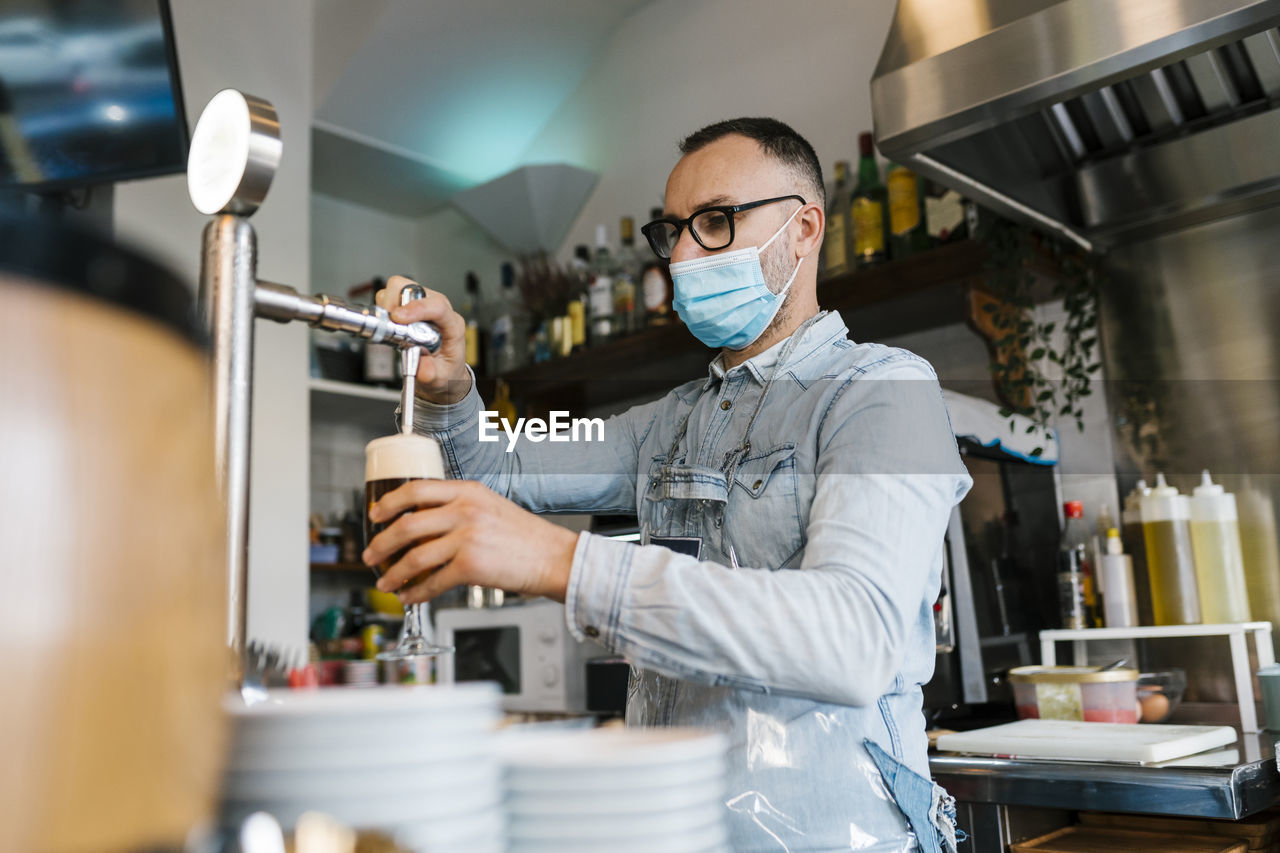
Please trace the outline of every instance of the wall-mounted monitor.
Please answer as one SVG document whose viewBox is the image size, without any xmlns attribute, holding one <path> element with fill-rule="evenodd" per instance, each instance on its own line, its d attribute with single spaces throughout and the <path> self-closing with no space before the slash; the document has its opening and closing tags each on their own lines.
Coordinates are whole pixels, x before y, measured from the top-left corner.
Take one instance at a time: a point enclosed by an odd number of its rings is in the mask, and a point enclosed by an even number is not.
<svg viewBox="0 0 1280 853">
<path fill-rule="evenodd" d="M 52 192 L 83 186 L 185 171 L 189 135 L 184 111 L 168 0 L 4 0 L 0 5 L 0 188 Z"/>
</svg>

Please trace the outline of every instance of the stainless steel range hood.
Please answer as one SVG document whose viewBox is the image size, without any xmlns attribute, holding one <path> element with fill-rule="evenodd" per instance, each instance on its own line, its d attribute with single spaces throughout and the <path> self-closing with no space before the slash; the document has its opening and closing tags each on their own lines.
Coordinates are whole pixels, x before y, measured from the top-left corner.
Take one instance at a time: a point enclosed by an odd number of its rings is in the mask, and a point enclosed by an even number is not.
<svg viewBox="0 0 1280 853">
<path fill-rule="evenodd" d="M 900 0 L 871 85 L 877 143 L 882 153 L 1009 216 L 1063 233 L 1085 247 L 1102 247 L 1280 201 L 1280 73 L 1280 0 Z"/>
</svg>

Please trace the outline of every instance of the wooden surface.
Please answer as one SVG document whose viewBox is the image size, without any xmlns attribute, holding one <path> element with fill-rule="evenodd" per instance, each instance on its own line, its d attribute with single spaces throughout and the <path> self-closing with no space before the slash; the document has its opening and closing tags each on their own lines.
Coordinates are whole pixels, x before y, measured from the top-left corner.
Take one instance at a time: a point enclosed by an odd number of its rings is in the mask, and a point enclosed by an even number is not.
<svg viewBox="0 0 1280 853">
<path fill-rule="evenodd" d="M 228 681 L 223 510 L 215 486 L 208 364 L 190 345 L 151 322 L 100 300 L 0 276 L 0 537 L 6 551 L 0 562 L 0 682 L 5 698 L 0 701 L 0 851 L 115 851 L 180 848 L 186 832 L 213 812 L 225 740 L 220 700 Z"/>
<path fill-rule="evenodd" d="M 1147 831 L 1208 835 L 1242 840 L 1246 842 L 1250 851 L 1265 851 L 1280 845 L 1280 811 L 1273 809 L 1237 821 L 1089 812 L 1080 813 L 1081 824 L 1105 827 L 1115 827 Z"/>
<path fill-rule="evenodd" d="M 1029 841 L 1011 844 L 1012 853 L 1247 853 L 1245 842 L 1209 836 L 1133 831 L 1108 827 L 1077 825 L 1059 830 Z"/>
</svg>

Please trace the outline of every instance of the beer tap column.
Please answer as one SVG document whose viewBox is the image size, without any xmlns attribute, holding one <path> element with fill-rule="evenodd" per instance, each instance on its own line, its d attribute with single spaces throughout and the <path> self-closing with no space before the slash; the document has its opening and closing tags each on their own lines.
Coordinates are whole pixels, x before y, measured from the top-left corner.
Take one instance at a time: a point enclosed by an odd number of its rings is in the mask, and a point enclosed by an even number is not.
<svg viewBox="0 0 1280 853">
<path fill-rule="evenodd" d="M 201 302 L 213 341 L 215 440 L 216 472 L 226 508 L 226 528 L 228 599 L 228 644 L 238 657 L 243 651 L 247 620 L 247 573 L 249 518 L 249 464 L 251 448 L 250 424 L 252 396 L 254 292 L 256 265 L 256 235 L 246 218 L 228 214 L 218 216 L 204 228 L 200 282 Z"/>
<path fill-rule="evenodd" d="M 216 94 L 207 104 L 191 138 L 187 174 L 189 195 L 197 211 L 215 217 L 204 229 L 200 279 L 201 301 L 214 345 L 214 371 L 215 451 L 218 479 L 227 510 L 227 641 L 243 671 L 247 619 L 250 429 L 252 393 L 254 293 L 256 284 L 256 237 L 248 219 L 263 201 L 279 164 L 282 151 L 278 115 L 270 103 L 229 88 Z"/>
<path fill-rule="evenodd" d="M 268 102 L 228 88 L 214 96 L 204 110 L 192 136 L 187 173 L 190 198 L 200 212 L 214 217 L 204 229 L 200 280 L 201 304 L 214 346 L 215 448 L 218 481 L 226 506 L 228 617 L 227 641 L 242 669 L 237 678 L 243 677 L 246 650 L 252 382 L 253 376 L 253 320 L 258 317 L 284 322 L 303 321 L 312 326 L 401 347 L 405 378 L 402 403 L 408 430 L 412 430 L 413 381 L 422 349 L 434 354 L 442 344 L 439 329 L 428 323 L 396 324 L 382 307 L 353 305 L 335 297 L 303 294 L 285 285 L 256 280 L 256 235 L 248 220 L 262 202 L 279 163 L 281 152 L 278 116 Z M 406 298 L 421 298 L 426 292 L 415 286 Z"/>
</svg>

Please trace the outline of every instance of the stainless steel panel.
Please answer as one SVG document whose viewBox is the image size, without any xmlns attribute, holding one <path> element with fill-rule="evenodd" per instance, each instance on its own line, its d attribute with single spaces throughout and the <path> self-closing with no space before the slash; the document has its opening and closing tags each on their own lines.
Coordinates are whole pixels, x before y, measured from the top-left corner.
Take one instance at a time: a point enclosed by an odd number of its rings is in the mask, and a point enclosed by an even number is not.
<svg viewBox="0 0 1280 853">
<path fill-rule="evenodd" d="M 1109 408 L 1113 414 L 1116 461 L 1122 491 L 1127 491 L 1140 474 L 1150 479 L 1161 469 L 1184 493 L 1197 483 L 1201 468 L 1209 468 L 1217 481 L 1236 494 L 1241 514 L 1260 530 L 1280 528 L 1280 339 L 1280 205 L 1228 218 L 1118 248 L 1105 258 L 1105 282 L 1100 306 L 1104 367 Z"/>
<path fill-rule="evenodd" d="M 1131 90 L 1139 103 L 1151 133 L 1164 133 L 1183 123 L 1183 118 L 1171 96 L 1164 81 L 1162 73 L 1158 69 L 1149 73 L 1132 78 L 1125 83 Z"/>
<path fill-rule="evenodd" d="M 1182 158 L 1203 155 L 1202 139 L 1188 144 L 1178 135 L 1186 126 L 1198 133 L 1249 119 L 1261 109 L 1280 105 L 1280 97 L 1268 105 L 1265 94 L 1280 91 L 1280 63 L 1274 27 L 1280 23 L 1280 0 L 1071 0 L 1020 2 L 1016 0 L 900 0 L 871 88 L 878 144 L 889 158 L 918 165 L 928 176 L 956 188 L 1010 216 L 1060 232 L 1082 245 L 1109 245 L 1163 228 L 1177 228 L 1271 200 L 1259 182 L 1271 179 L 1280 190 L 1280 171 L 1260 177 L 1253 168 L 1269 160 L 1251 153 L 1241 182 L 1215 164 Z M 1203 170 L 1211 173 L 1203 180 L 1180 177 Z M 1248 144 L 1259 149 L 1272 137 L 1256 137 Z M 1074 169 L 1099 170 L 1074 179 Z M 1041 148 L 1058 157 L 1027 155 Z M 1150 150 L 1172 145 L 1151 157 Z"/>
<path fill-rule="evenodd" d="M 1277 35 L 1275 29 L 1264 33 L 1259 33 L 1247 37 L 1241 42 L 1248 56 L 1265 94 L 1269 97 L 1280 97 L 1280 47 L 1277 43 Z"/>
<path fill-rule="evenodd" d="M 1272 805 L 1280 795 L 1280 777 L 1274 757 L 1274 736 L 1266 733 L 1242 735 L 1238 746 L 1239 760 L 1216 767 L 1153 767 L 987 758 L 945 754 L 930 756 L 931 776 L 960 802 L 1028 806 L 1053 809 L 1112 811 L 1232 819 L 1246 817 Z"/>
<path fill-rule="evenodd" d="M 872 80 L 871 91 L 878 140 L 888 156 L 899 157 L 958 138 L 1124 78 L 1135 75 L 1280 23 L 1280 5 L 1274 0 L 1066 0 L 1056 3 L 983 0 L 957 4 L 952 0 L 899 0 L 887 43 Z"/>
<path fill-rule="evenodd" d="M 1216 113 L 1231 109 L 1239 100 L 1233 89 L 1228 86 L 1212 52 L 1207 52 L 1186 58 L 1183 62 L 1190 73 L 1196 88 L 1208 113 Z"/>
<path fill-rule="evenodd" d="M 1263 142 L 1280 138 L 1280 111 L 1270 111 L 1166 142 L 1081 168 L 1076 175 L 1085 227 L 1117 229 L 1211 205 L 1216 202 L 1242 198 L 1280 185 L 1280 146 Z"/>
</svg>

